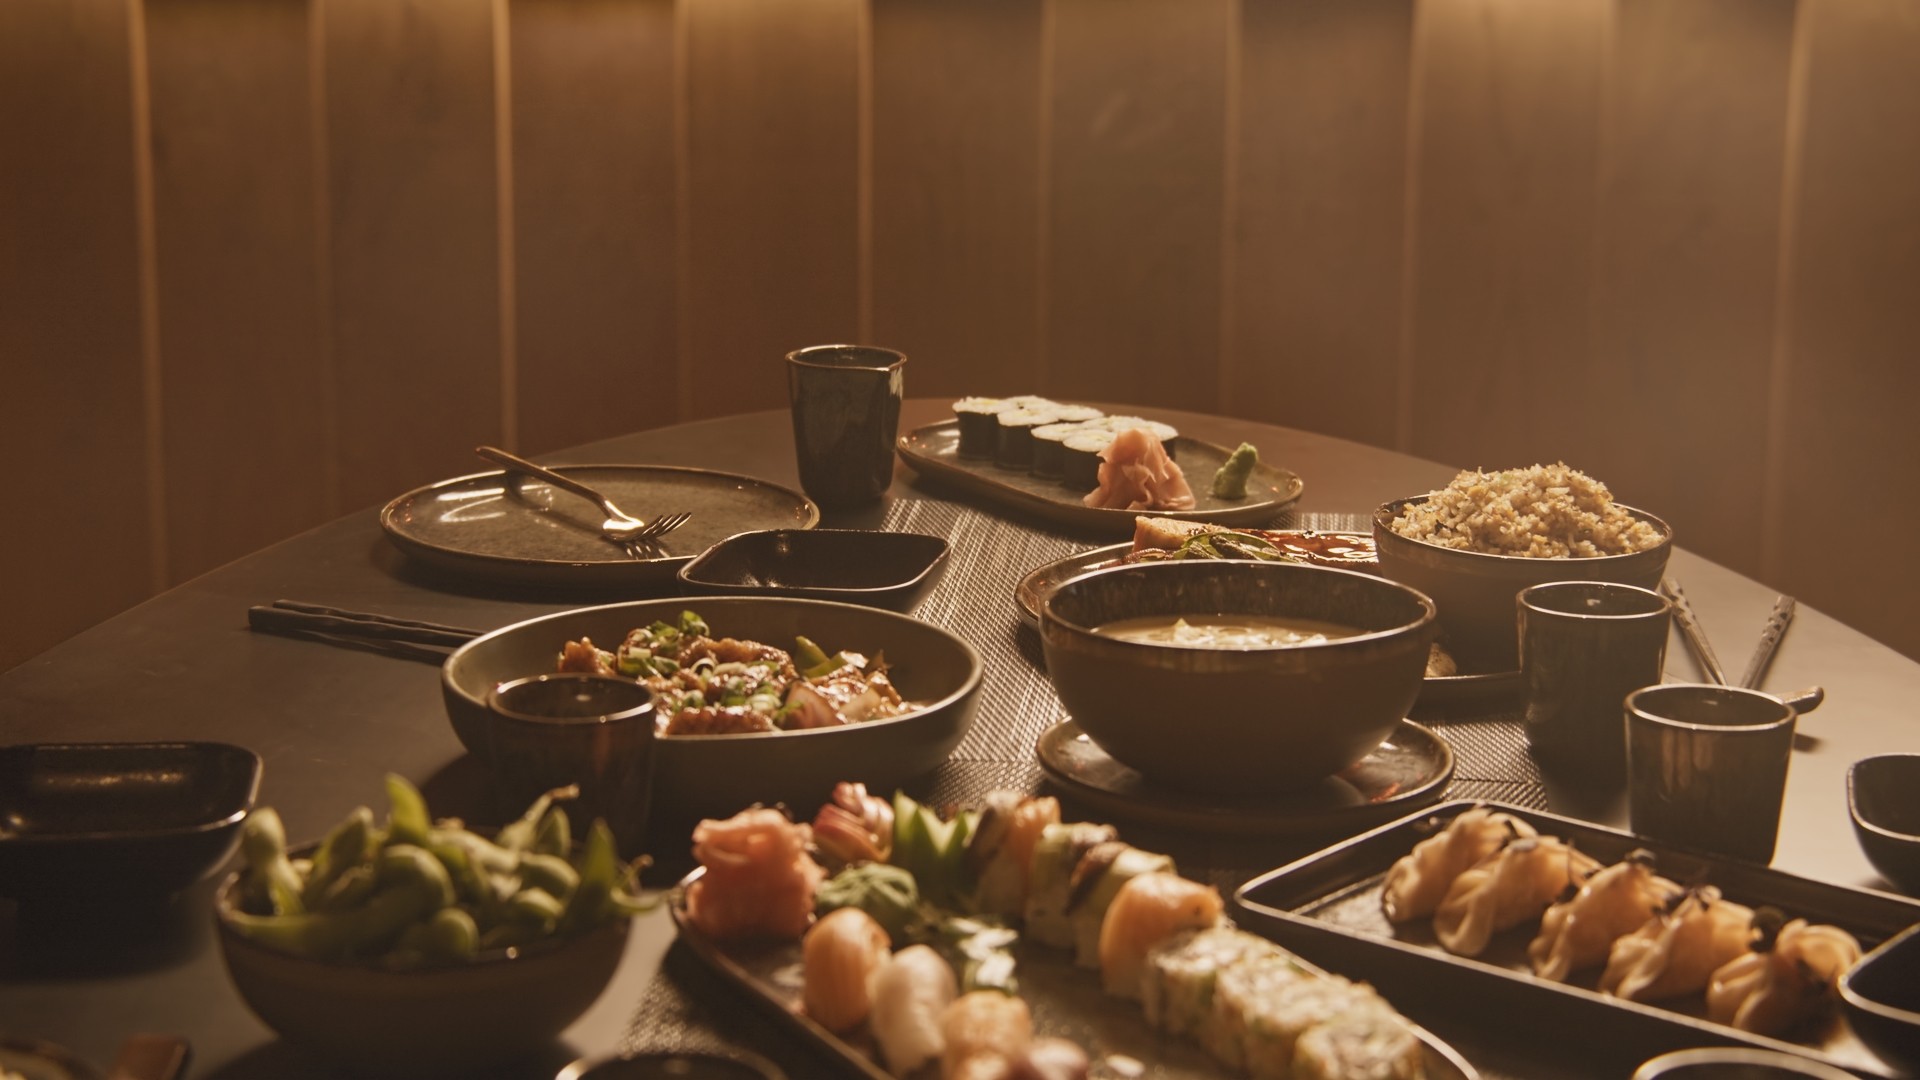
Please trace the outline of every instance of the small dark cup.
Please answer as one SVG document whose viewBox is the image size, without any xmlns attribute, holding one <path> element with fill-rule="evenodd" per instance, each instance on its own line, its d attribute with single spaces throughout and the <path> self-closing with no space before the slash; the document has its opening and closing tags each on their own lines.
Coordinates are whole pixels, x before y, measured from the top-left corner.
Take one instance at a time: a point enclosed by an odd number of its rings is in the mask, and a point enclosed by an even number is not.
<svg viewBox="0 0 1920 1080">
<path fill-rule="evenodd" d="M 1760 691 L 1708 684 L 1668 684 L 1643 688 L 1628 695 L 1624 704 L 1628 738 L 1630 822 L 1633 832 L 1652 839 L 1767 865 L 1774 853 L 1797 716 L 1796 705 Z"/>
<path fill-rule="evenodd" d="M 899 415 L 904 393 L 903 370 L 907 357 L 896 350 L 868 346 L 827 345 L 804 348 L 786 355 L 797 460 L 802 487 L 811 498 L 824 507 L 855 506 L 877 500 L 891 484 Z"/>
<path fill-rule="evenodd" d="M 499 684 L 487 697 L 487 736 L 498 798 L 503 808 L 516 814 L 544 792 L 569 785 L 580 786 L 578 807 L 583 818 L 604 818 L 624 848 L 637 848 L 643 841 L 649 806 L 656 733 L 654 698 L 651 691 L 637 681 L 617 676 L 570 672 L 545 674 Z"/>
<path fill-rule="evenodd" d="M 1669 632 L 1669 601 L 1651 590 L 1609 582 L 1563 581 L 1528 587 L 1517 598 L 1520 639 L 1520 663 L 1527 690 L 1525 721 L 1530 746 L 1544 765 L 1565 772 L 1570 780 L 1617 787 L 1625 781 L 1626 745 L 1621 706 L 1630 691 L 1660 682 Z"/>
</svg>

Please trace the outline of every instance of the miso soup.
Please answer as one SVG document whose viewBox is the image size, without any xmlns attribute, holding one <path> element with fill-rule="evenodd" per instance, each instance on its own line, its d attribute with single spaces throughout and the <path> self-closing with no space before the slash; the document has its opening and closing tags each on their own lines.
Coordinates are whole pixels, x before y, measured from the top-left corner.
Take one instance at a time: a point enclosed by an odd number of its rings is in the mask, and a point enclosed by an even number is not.
<svg viewBox="0 0 1920 1080">
<path fill-rule="evenodd" d="M 1127 641 L 1179 647 L 1236 650 L 1270 649 L 1319 643 L 1364 634 L 1360 628 L 1315 619 L 1238 614 L 1217 615 L 1154 615 L 1117 620 L 1094 628 L 1094 633 Z"/>
</svg>

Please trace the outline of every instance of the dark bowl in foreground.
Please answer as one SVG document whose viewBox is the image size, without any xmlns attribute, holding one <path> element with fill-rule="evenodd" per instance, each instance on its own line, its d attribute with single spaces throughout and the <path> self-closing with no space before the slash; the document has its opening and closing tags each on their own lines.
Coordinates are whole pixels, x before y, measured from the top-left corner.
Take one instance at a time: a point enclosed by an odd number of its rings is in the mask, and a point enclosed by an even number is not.
<svg viewBox="0 0 1920 1080">
<path fill-rule="evenodd" d="M 228 917 L 238 903 L 239 873 L 222 882 L 214 898 L 214 921 L 224 963 L 243 1001 L 269 1027 L 310 1052 L 364 1074 L 399 1077 L 466 1075 L 541 1053 L 601 995 L 623 956 L 630 920 L 621 917 L 579 935 L 513 949 L 484 952 L 467 963 L 408 970 L 301 957 L 251 940 L 230 927 Z"/>
<path fill-rule="evenodd" d="M 1871 950 L 1840 978 L 1839 994 L 1851 1027 L 1861 1040 L 1883 1057 L 1902 1066 L 1911 1074 L 1920 1075 L 1920 925 L 1913 926 Z"/>
<path fill-rule="evenodd" d="M 1442 642 L 1467 675 L 1518 669 L 1517 594 L 1530 586 L 1564 580 L 1613 582 L 1657 590 L 1671 552 L 1673 531 L 1667 523 L 1648 513 L 1622 505 L 1621 509 L 1654 526 L 1663 537 L 1658 546 L 1630 554 L 1574 558 L 1535 558 L 1484 553 L 1444 547 L 1399 535 L 1390 523 L 1407 506 L 1426 502 L 1426 495 L 1389 502 L 1376 510 L 1372 525 L 1380 571 L 1385 577 L 1415 588 L 1432 599 L 1437 608 Z"/>
<path fill-rule="evenodd" d="M 840 781 L 860 781 L 883 793 L 937 767 L 958 744 L 971 724 L 982 674 L 981 658 L 969 644 L 949 632 L 894 612 L 857 605 L 799 598 L 695 597 L 625 603 L 571 610 L 531 619 L 489 633 L 459 648 L 442 667 L 443 698 L 456 735 L 475 757 L 488 762 L 485 695 L 501 682 L 553 669 L 564 642 L 585 637 L 607 648 L 619 643 L 630 630 L 692 610 L 706 619 L 716 636 L 756 640 L 791 651 L 796 636 L 807 636 L 827 651 L 846 650 L 883 656 L 901 696 L 925 707 L 898 717 L 837 727 L 756 734 L 661 736 L 654 749 L 652 819 L 677 822 L 696 816 L 728 816 L 757 802 L 784 803 L 808 817 Z"/>
<path fill-rule="evenodd" d="M 1050 677 L 1069 713 L 1101 748 L 1150 779 L 1183 787 L 1247 792 L 1273 789 L 1320 779 L 1366 756 L 1406 714 L 1420 690 L 1435 625 L 1434 605 L 1415 590 L 1368 574 L 1298 564 L 1208 561 L 1135 564 L 1096 571 L 1062 583 L 1041 602 L 1041 635 Z M 1318 620 L 1358 629 L 1359 633 L 1314 644 L 1248 649 L 1173 646 L 1120 640 L 1095 630 L 1123 618 L 1240 615 Z"/>
<path fill-rule="evenodd" d="M 242 823 L 254 802 L 261 773 L 260 756 L 242 747 L 216 742 L 25 744 L 0 747 L 0 894 L 22 899 L 135 892 L 159 898 L 184 889 L 212 873 L 234 851 Z"/>
<path fill-rule="evenodd" d="M 1849 769 L 1847 783 L 1849 811 L 1857 841 L 1872 865 L 1900 890 L 1920 896 L 1920 753 L 1878 755 L 1857 761 Z M 1916 981 L 1920 981 L 1920 971 L 1915 972 Z"/>
<path fill-rule="evenodd" d="M 917 598 L 949 554 L 949 543 L 940 537 L 920 533 L 832 529 L 748 531 L 723 540 L 680 568 L 678 575 L 684 591 L 695 594 L 728 594 L 802 597 L 851 602 L 904 610 Z"/>
<path fill-rule="evenodd" d="M 1750 1048 L 1706 1047 L 1663 1054 L 1644 1063 L 1633 1075 L 1633 1080 L 1809 1080 L 1850 1080 L 1851 1074 L 1832 1066 L 1787 1053 Z"/>
<path fill-rule="evenodd" d="M 561 1071 L 556 1080 L 786 1080 L 786 1074 L 771 1062 L 759 1056 L 739 1051 L 726 1052 L 689 1050 L 626 1053 L 574 1062 Z"/>
</svg>

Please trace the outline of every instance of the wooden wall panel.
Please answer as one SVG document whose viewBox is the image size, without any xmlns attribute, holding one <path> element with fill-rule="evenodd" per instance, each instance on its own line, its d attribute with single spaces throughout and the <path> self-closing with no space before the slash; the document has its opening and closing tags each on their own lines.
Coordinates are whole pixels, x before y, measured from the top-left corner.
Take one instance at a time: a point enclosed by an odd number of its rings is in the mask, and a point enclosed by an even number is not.
<svg viewBox="0 0 1920 1080">
<path fill-rule="evenodd" d="M 184 579 L 291 535 L 340 512 L 331 483 L 331 369 L 322 341 L 307 8 L 303 0 L 256 0 L 239 6 L 220 0 L 149 0 L 146 10 L 150 62 L 163 418 L 171 580 Z"/>
<path fill-rule="evenodd" d="M 163 550 L 149 511 L 159 464 L 150 452 L 148 373 L 143 354 L 140 192 L 135 166 L 134 28 L 125 0 L 14 0 L 0 4 L 0 387 L 0 452 L 7 460 L 45 462 L 47 468 L 10 470 L 0 545 L 6 614 L 0 618 L 0 669 L 14 664 L 142 599 L 161 584 L 152 555 Z M 114 535 L 111 553 L 77 538 Z"/>
<path fill-rule="evenodd" d="M 502 428 L 500 276 L 493 84 L 493 8 L 470 0 L 322 0 L 334 343 L 338 376 L 342 500 L 348 508 L 376 503 L 422 483 L 479 468 L 471 447 L 499 439 Z"/>
<path fill-rule="evenodd" d="M 864 0 L 704 0 L 683 6 L 684 154 L 685 331 L 682 414 L 701 417 L 786 405 L 784 354 L 802 346 L 853 340 L 859 336 L 860 132 Z"/>
<path fill-rule="evenodd" d="M 1236 227 L 1231 235 L 1233 332 L 1222 367 L 1221 411 L 1382 445 L 1394 442 L 1400 355 L 1406 183 L 1407 107 L 1414 4 L 1410 0 L 1248 0 L 1244 9 L 1240 74 Z"/>
<path fill-rule="evenodd" d="M 1590 369 L 1567 371 L 1561 391 L 1582 405 L 1565 417 L 1566 454 L 1596 476 L 1610 479 L 1618 497 L 1667 516 L 1683 543 L 1746 573 L 1758 573 L 1766 461 L 1765 424 L 1780 242 L 1779 225 L 1795 3 L 1791 0 L 1620 0 L 1608 85 L 1595 288 L 1595 353 Z M 1638 435 L 1622 439 L 1623 425 Z"/>
<path fill-rule="evenodd" d="M 511 14 L 514 251 L 516 255 L 518 441 L 525 451 L 537 453 L 673 421 L 679 398 L 674 86 L 674 6 L 672 0 L 515 0 Z"/>
<path fill-rule="evenodd" d="M 1016 394 L 1033 391 L 1040 343 L 1038 307 L 1042 0 L 985 0 L 958 5 L 946 0 L 873 0 L 873 157 L 873 341 L 909 353 L 908 391 L 916 395 Z"/>
<path fill-rule="evenodd" d="M 1218 367 L 1222 341 L 1223 249 L 1226 204 L 1227 92 L 1238 5 L 1227 0 L 1054 0 L 1046 292 L 1046 391 L 1065 397 L 1115 397 L 1182 408 L 1213 409 L 1219 401 Z"/>
<path fill-rule="evenodd" d="M 1768 525 L 1778 544 L 1768 551 L 1766 579 L 1910 655 L 1920 656 L 1920 631 L 1905 601 L 1920 593 L 1920 541 L 1915 540 L 1912 467 L 1920 456 L 1913 406 L 1920 394 L 1920 134 L 1920 8 L 1904 0 L 1803 0 L 1807 92 L 1797 200 L 1791 211 L 1793 231 L 1785 348 L 1776 381 L 1777 454 L 1782 490 Z"/>
<path fill-rule="evenodd" d="M 1610 6 L 1605 0 L 1574 0 L 1541 5 L 1527 0 L 1428 0 L 1418 8 L 1414 221 L 1414 254 L 1408 370 L 1402 381 L 1402 448 L 1433 459 L 1468 466 L 1500 467 L 1522 463 L 1516 458 L 1557 457 L 1569 403 L 1559 387 L 1591 363 L 1590 298 L 1601 83 Z"/>
</svg>

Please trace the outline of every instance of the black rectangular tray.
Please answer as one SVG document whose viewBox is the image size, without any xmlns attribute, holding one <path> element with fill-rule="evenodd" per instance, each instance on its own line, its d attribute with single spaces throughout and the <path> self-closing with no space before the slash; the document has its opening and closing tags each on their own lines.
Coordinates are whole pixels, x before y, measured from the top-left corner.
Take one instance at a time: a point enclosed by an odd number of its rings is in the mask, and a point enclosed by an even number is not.
<svg viewBox="0 0 1920 1080">
<path fill-rule="evenodd" d="M 1900 897 L 1814 881 L 1751 864 L 1665 846 L 1632 834 L 1548 813 L 1494 803 L 1459 801 L 1418 812 L 1246 882 L 1233 896 L 1238 922 L 1323 966 L 1368 982 L 1482 1066 L 1539 1080 L 1629 1076 L 1640 1063 L 1659 1054 L 1686 1047 L 1741 1045 L 1800 1053 L 1872 1078 L 1904 1075 L 1864 1047 L 1839 1016 L 1821 1046 L 1811 1046 L 1750 1034 L 1705 1019 L 1704 1009 L 1627 1002 L 1597 992 L 1594 972 L 1564 984 L 1535 977 L 1526 964 L 1525 945 L 1538 928 L 1532 922 L 1498 936 L 1483 958 L 1460 958 L 1441 949 L 1424 922 L 1394 928 L 1381 913 L 1380 896 L 1386 870 L 1439 826 L 1473 806 L 1487 806 L 1522 819 L 1609 865 L 1638 847 L 1654 852 L 1661 875 L 1683 883 L 1713 883 L 1729 899 L 1751 906 L 1773 905 L 1790 917 L 1833 924 L 1850 931 L 1866 950 L 1920 920 L 1920 905 Z"/>
</svg>

